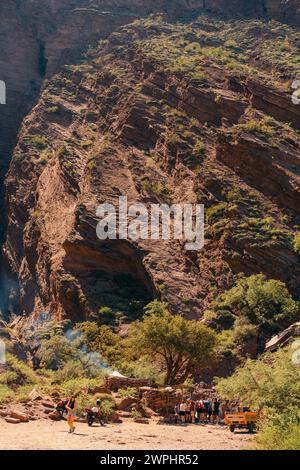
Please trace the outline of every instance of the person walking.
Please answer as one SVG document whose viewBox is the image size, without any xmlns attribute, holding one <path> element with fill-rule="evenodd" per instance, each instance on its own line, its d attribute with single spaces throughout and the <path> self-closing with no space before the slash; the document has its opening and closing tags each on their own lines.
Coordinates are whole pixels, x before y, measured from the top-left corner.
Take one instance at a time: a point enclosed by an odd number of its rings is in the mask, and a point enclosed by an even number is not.
<svg viewBox="0 0 300 470">
<path fill-rule="evenodd" d="M 73 433 L 75 430 L 74 421 L 76 414 L 76 402 L 75 397 L 72 396 L 68 401 L 66 405 L 67 413 L 67 420 L 69 427 L 69 433 Z"/>
</svg>

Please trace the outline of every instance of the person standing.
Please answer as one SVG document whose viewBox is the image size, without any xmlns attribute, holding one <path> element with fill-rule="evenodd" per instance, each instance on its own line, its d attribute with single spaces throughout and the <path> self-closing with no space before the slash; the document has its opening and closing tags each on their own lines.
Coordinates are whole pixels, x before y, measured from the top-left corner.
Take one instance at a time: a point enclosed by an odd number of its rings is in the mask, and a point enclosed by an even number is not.
<svg viewBox="0 0 300 470">
<path fill-rule="evenodd" d="M 220 406 L 220 402 L 216 397 L 213 402 L 213 420 L 214 424 L 215 422 L 219 423 L 219 416 Z"/>
<path fill-rule="evenodd" d="M 186 421 L 186 404 L 184 400 L 182 400 L 180 404 L 180 415 L 181 423 L 185 423 Z"/>
<path fill-rule="evenodd" d="M 208 422 L 209 411 L 210 403 L 209 399 L 207 398 L 206 397 L 203 401 L 204 407 L 204 421 L 207 422 Z"/>
<path fill-rule="evenodd" d="M 192 399 L 190 399 L 190 415 L 191 423 L 195 423 L 196 421 L 196 404 L 194 400 Z"/>
<path fill-rule="evenodd" d="M 208 406 L 208 422 L 211 423 L 211 419 L 213 411 L 212 403 L 210 399 L 209 401 Z"/>
<path fill-rule="evenodd" d="M 175 420 L 175 424 L 177 424 L 179 419 L 180 411 L 180 407 L 179 403 L 176 403 L 175 407 L 174 408 Z"/>
<path fill-rule="evenodd" d="M 75 397 L 72 396 L 68 401 L 66 405 L 67 413 L 67 420 L 69 427 L 69 433 L 73 433 L 75 429 L 74 422 L 74 421 L 76 414 L 76 402 Z"/>
<path fill-rule="evenodd" d="M 202 399 L 201 398 L 198 402 L 199 418 L 199 423 L 203 422 L 205 417 L 205 410 L 204 403 Z"/>
<path fill-rule="evenodd" d="M 190 398 L 188 401 L 187 399 L 186 406 L 186 422 L 189 423 L 191 422 L 191 403 Z"/>
</svg>

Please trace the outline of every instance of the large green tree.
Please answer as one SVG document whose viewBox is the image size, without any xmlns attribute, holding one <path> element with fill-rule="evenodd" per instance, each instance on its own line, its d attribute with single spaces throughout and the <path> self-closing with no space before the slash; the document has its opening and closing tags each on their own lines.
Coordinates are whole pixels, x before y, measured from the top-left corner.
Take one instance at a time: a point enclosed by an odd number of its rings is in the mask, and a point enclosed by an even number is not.
<svg viewBox="0 0 300 470">
<path fill-rule="evenodd" d="M 146 355 L 151 359 L 157 360 L 165 371 L 165 384 L 168 385 L 182 383 L 195 372 L 199 372 L 208 363 L 210 358 L 214 351 L 214 347 L 216 343 L 216 335 L 212 330 L 200 322 L 193 320 L 187 320 L 179 315 L 173 315 L 168 312 L 166 305 L 156 302 L 146 307 L 146 313 L 142 321 L 136 322 L 132 328 L 129 337 L 129 344 L 135 350 L 137 354 Z"/>
</svg>

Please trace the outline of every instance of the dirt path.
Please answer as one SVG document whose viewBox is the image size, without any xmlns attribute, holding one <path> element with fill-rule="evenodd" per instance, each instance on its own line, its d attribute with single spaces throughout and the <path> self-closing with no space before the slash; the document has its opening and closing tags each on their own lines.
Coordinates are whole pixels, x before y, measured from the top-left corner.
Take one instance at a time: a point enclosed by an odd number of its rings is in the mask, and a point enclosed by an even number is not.
<svg viewBox="0 0 300 470">
<path fill-rule="evenodd" d="M 148 425 L 135 423 L 131 420 L 125 421 L 121 425 L 111 424 L 103 428 L 96 426 L 90 428 L 85 424 L 77 423 L 75 434 L 67 434 L 67 426 L 65 422 L 52 422 L 48 420 L 43 420 L 15 425 L 9 424 L 0 419 L 0 450 L 65 450 L 69 449 L 108 450 L 191 450 L 240 450 L 246 447 L 250 440 L 249 435 L 240 432 L 233 434 L 225 427 L 209 425 L 170 426 L 166 425 L 160 425 L 153 421 Z"/>
</svg>

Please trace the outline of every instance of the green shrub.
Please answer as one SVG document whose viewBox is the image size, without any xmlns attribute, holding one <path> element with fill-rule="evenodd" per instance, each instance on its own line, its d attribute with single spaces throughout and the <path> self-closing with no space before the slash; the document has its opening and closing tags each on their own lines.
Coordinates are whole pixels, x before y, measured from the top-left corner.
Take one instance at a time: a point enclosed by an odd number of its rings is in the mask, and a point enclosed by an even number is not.
<svg viewBox="0 0 300 470">
<path fill-rule="evenodd" d="M 20 386 L 31 384 L 35 384 L 37 381 L 37 377 L 32 368 L 9 353 L 7 353 L 6 357 L 6 361 L 7 371 L 0 375 L 0 384 L 5 385 L 10 388 L 16 388 Z"/>
<path fill-rule="evenodd" d="M 293 247 L 294 251 L 298 254 L 300 254 L 300 232 L 297 232 L 294 237 L 293 243 Z"/>
<path fill-rule="evenodd" d="M 230 329 L 234 324 L 236 317 L 230 311 L 226 310 L 218 310 L 216 314 L 216 319 L 219 325 L 224 329 Z"/>
<path fill-rule="evenodd" d="M 116 318 L 115 315 L 115 314 L 111 308 L 106 306 L 104 306 L 99 309 L 99 318 L 101 323 L 106 324 L 110 324 L 114 322 Z"/>
<path fill-rule="evenodd" d="M 69 361 L 77 357 L 78 351 L 66 337 L 62 335 L 57 335 L 52 337 L 41 342 L 41 345 L 38 351 L 37 356 L 40 360 L 43 366 L 50 369 L 57 370 Z"/>
<path fill-rule="evenodd" d="M 139 393 L 138 389 L 131 387 L 127 387 L 129 388 L 119 389 L 118 392 L 118 396 L 121 398 L 128 398 L 126 397 L 134 398 L 138 398 L 139 394 Z"/>
<path fill-rule="evenodd" d="M 45 148 L 47 144 L 47 140 L 46 140 L 45 136 L 39 135 L 32 135 L 31 137 L 31 141 L 34 146 L 39 149 L 43 149 Z"/>
<path fill-rule="evenodd" d="M 212 223 L 222 216 L 223 216 L 225 212 L 228 207 L 228 205 L 229 204 L 221 202 L 223 203 L 220 203 L 213 205 L 206 210 L 206 216 L 208 223 Z"/>
<path fill-rule="evenodd" d="M 116 406 L 114 402 L 106 400 L 104 400 L 101 405 L 101 408 L 102 414 L 105 420 L 109 420 L 114 414 L 116 409 Z"/>
<path fill-rule="evenodd" d="M 215 309 L 228 309 L 238 315 L 242 315 L 252 323 L 267 327 L 278 328 L 289 324 L 295 319 L 299 309 L 299 304 L 294 300 L 283 282 L 272 279 L 267 279 L 265 275 L 261 274 L 247 277 L 244 276 L 237 280 L 235 286 L 217 298 L 215 305 Z"/>
<path fill-rule="evenodd" d="M 233 340 L 236 344 L 243 345 L 252 339 L 257 337 L 258 331 L 258 330 L 257 326 L 252 324 L 248 319 L 243 317 L 238 317 L 240 318 L 237 318 L 234 324 L 233 335 Z"/>
<path fill-rule="evenodd" d="M 239 128 L 242 129 L 259 137 L 264 137 L 268 139 L 274 138 L 276 136 L 277 132 L 275 127 L 274 126 L 274 121 L 270 117 L 266 116 L 260 119 L 253 119 L 243 124 L 238 125 Z"/>
</svg>

